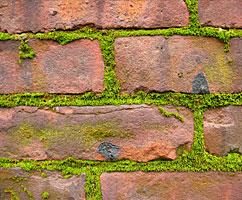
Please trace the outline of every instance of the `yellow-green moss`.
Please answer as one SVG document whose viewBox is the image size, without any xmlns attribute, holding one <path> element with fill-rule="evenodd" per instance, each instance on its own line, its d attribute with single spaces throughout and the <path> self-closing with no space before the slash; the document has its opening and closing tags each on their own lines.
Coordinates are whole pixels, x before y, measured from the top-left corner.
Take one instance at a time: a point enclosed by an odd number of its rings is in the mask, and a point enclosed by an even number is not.
<svg viewBox="0 0 242 200">
<path fill-rule="evenodd" d="M 3 191 L 6 193 L 10 193 L 11 196 L 10 197 L 11 200 L 20 200 L 17 194 L 17 191 L 12 189 L 11 187 Z"/>
<path fill-rule="evenodd" d="M 19 199 L 18 193 L 22 192 L 26 193 L 29 199 L 32 200 L 33 200 L 33 196 L 31 192 L 24 186 L 22 182 L 25 181 L 27 181 L 27 178 L 17 177 L 18 176 L 15 176 L 11 177 L 6 177 L 4 178 L 0 177 L 0 181 L 3 180 L 5 184 L 3 185 L 6 186 L 12 185 L 3 191 L 6 193 L 9 193 L 10 195 L 10 199 L 16 200 L 20 200 Z"/>
<path fill-rule="evenodd" d="M 22 59 L 31 58 L 29 59 L 34 58 L 35 54 L 34 52 L 28 44 L 27 45 L 28 40 L 24 41 L 22 39 L 19 47 L 19 64 L 21 67 L 22 63 Z"/>
<path fill-rule="evenodd" d="M 42 195 L 43 200 L 44 199 L 48 199 L 50 196 L 48 192 L 44 192 Z"/>
<path fill-rule="evenodd" d="M 120 95 L 120 86 L 115 73 L 114 48 L 113 43 L 116 37 L 146 36 L 163 35 L 166 37 L 174 35 L 182 35 L 212 37 L 217 38 L 223 42 L 224 49 L 227 53 L 229 49 L 230 38 L 235 37 L 242 37 L 242 29 L 224 29 L 220 32 L 219 28 L 207 27 L 202 27 L 198 20 L 198 0 L 184 0 L 189 8 L 189 27 L 148 30 L 99 30 L 86 27 L 80 30 L 74 31 L 56 31 L 48 33 L 26 34 L 16 34 L 12 35 L 5 33 L 0 33 L 0 40 L 22 40 L 22 37 L 26 35 L 31 39 L 53 40 L 58 42 L 63 45 L 75 40 L 86 38 L 99 40 L 105 64 L 105 91 L 101 94 L 96 94 L 89 92 L 79 95 L 37 94 L 22 94 L 0 95 L 0 107 L 12 107 L 20 105 L 35 106 L 67 106 L 74 105 L 78 106 L 91 105 L 89 106 L 100 105 L 143 104 L 186 106 L 194 112 L 194 121 L 195 125 L 194 142 L 189 153 L 185 150 L 176 160 L 172 161 L 158 160 L 145 163 L 137 163 L 133 161 L 114 161 L 110 162 L 88 161 L 75 160 L 72 158 L 60 161 L 21 161 L 4 158 L 0 159 L 0 167 L 13 167 L 20 166 L 25 170 L 39 170 L 43 169 L 52 170 L 61 170 L 64 176 L 71 174 L 79 175 L 86 172 L 87 178 L 85 187 L 87 199 L 96 200 L 102 199 L 101 195 L 100 176 L 102 172 L 122 171 L 126 172 L 139 170 L 148 171 L 242 171 L 242 156 L 236 153 L 231 153 L 227 156 L 223 157 L 218 157 L 208 154 L 205 150 L 203 136 L 203 114 L 205 110 L 214 108 L 219 106 L 236 105 L 242 105 L 242 93 L 236 94 L 212 94 L 200 95 L 184 94 L 168 92 L 161 94 L 153 92 L 149 94 L 143 92 L 139 92 L 134 95 Z M 63 130 L 35 130 L 32 125 L 24 125 L 17 134 L 15 140 L 20 139 L 21 145 L 28 145 L 33 137 L 38 136 L 41 141 L 46 145 L 53 139 L 63 134 Z M 228 78 L 233 72 L 233 68 L 232 61 L 229 61 L 230 69 L 221 53 L 215 55 L 215 61 L 214 65 L 208 65 L 205 71 L 209 81 L 212 82 L 217 74 L 212 72 L 211 67 L 216 67 L 221 75 L 221 79 L 219 83 L 224 85 L 224 92 L 231 83 Z M 86 143 L 89 144 L 93 141 L 101 139 L 104 136 L 110 136 L 116 133 L 110 132 L 108 128 L 92 127 L 88 126 L 83 128 L 84 132 L 86 131 Z M 27 57 L 30 52 L 26 46 L 24 41 L 20 44 L 25 48 L 20 47 L 20 65 L 22 58 Z M 36 89 L 40 89 L 44 87 L 44 77 L 37 73 L 33 79 L 41 82 L 35 85 Z M 75 132 L 79 136 L 80 132 Z M 13 189 L 11 194 L 15 194 Z"/>
<path fill-rule="evenodd" d="M 164 116 L 169 117 L 173 116 L 179 120 L 183 123 L 184 122 L 184 118 L 176 112 L 172 113 L 167 112 L 165 109 L 159 106 L 158 108 Z"/>
<path fill-rule="evenodd" d="M 38 67 L 36 62 L 32 62 L 34 63 L 31 63 L 32 76 L 32 80 L 33 90 L 37 91 L 41 91 L 45 90 L 46 85 L 47 87 L 46 76 L 42 70 L 41 71 L 39 67 Z"/>
<path fill-rule="evenodd" d="M 12 149 L 11 153 L 17 154 L 21 148 L 21 146 L 26 146 L 30 145 L 34 141 L 39 141 L 43 143 L 43 146 L 47 151 L 53 144 L 58 145 L 63 145 L 63 143 L 77 143 L 81 146 L 83 145 L 90 150 L 92 148 L 92 144 L 98 141 L 102 141 L 104 138 L 113 137 L 120 137 L 118 138 L 130 137 L 134 138 L 135 136 L 134 134 L 119 128 L 119 123 L 115 122 L 107 121 L 102 122 L 98 122 L 94 124 L 89 123 L 70 125 L 67 124 L 66 126 L 61 128 L 57 128 L 50 124 L 46 128 L 42 129 L 36 129 L 33 124 L 25 122 L 20 125 L 17 129 L 12 130 L 9 136 L 7 147 Z"/>
</svg>

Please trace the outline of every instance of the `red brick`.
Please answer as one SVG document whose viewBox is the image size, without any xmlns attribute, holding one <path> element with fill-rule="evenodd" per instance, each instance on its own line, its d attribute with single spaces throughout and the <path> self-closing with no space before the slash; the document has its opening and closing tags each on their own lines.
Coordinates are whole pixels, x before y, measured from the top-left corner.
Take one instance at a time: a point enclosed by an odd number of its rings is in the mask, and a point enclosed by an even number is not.
<svg viewBox="0 0 242 200">
<path fill-rule="evenodd" d="M 1 64 L 0 69 L 1 74 L 0 77 L 0 94 L 15 93 L 36 92 L 59 93 L 83 93 L 87 91 L 102 92 L 104 87 L 103 83 L 104 75 L 104 63 L 98 40 L 91 41 L 91 40 L 84 39 L 75 41 L 63 46 L 53 41 L 30 40 L 29 44 L 37 55 L 32 59 L 23 59 L 23 64 L 19 67 L 18 60 L 18 55 L 19 51 L 18 48 L 19 42 L 9 41 L 1 41 L 0 52 L 0 60 Z"/>
<path fill-rule="evenodd" d="M 155 91 L 162 92 L 169 91 L 191 93 L 192 91 L 192 83 L 195 77 L 202 71 L 205 75 L 211 93 L 233 93 L 242 91 L 241 77 L 242 77 L 241 55 L 237 49 L 241 49 L 241 42 L 232 42 L 231 51 L 237 52 L 234 58 L 237 62 L 227 63 L 231 56 L 231 53 L 224 53 L 224 44 L 215 38 L 187 36 L 173 36 L 166 39 L 162 36 L 143 36 L 139 37 L 123 37 L 115 39 L 115 57 L 116 65 L 115 69 L 121 85 L 121 92 L 124 93 L 133 94 L 139 90 L 143 90 L 147 92 Z"/>
<path fill-rule="evenodd" d="M 199 22 L 204 26 L 213 26 L 217 27 L 234 28 L 242 28 L 242 22 L 241 18 L 242 14 L 242 1 L 240 0 L 222 0 L 218 1 L 210 0 L 198 0 L 198 5 L 199 9 L 198 12 Z"/>
<path fill-rule="evenodd" d="M 51 31 L 55 29 L 73 29 L 78 28 L 84 25 L 92 25 L 104 28 L 121 28 L 119 27 L 130 28 L 132 27 L 141 28 L 176 27 L 187 26 L 189 19 L 189 13 L 186 5 L 183 0 L 175 0 L 171 1 L 167 0 L 158 1 L 148 0 L 114 0 L 108 0 L 104 1 L 96 0 L 36 0 L 32 1 L 20 0 L 17 1 L 3 0 L 0 3 L 0 15 L 1 13 L 0 30 L 3 32 L 15 33 L 26 32 L 42 32 Z"/>
<path fill-rule="evenodd" d="M 232 62 L 233 66 L 237 66 L 241 68 L 242 68 L 242 38 L 231 38 L 230 43 L 230 54 L 232 57 Z M 242 87 L 242 79 L 240 79 L 240 87 Z"/>
<path fill-rule="evenodd" d="M 171 1 L 167 0 L 156 1 L 150 0 L 119 0 L 115 1 L 109 0 L 104 3 L 102 16 L 103 16 L 102 23 L 101 21 L 100 25 L 105 28 L 130 28 L 134 27 L 139 28 L 148 28 L 171 27 L 178 27 L 187 26 L 189 21 L 189 13 L 186 5 L 184 1 L 180 0 L 175 0 Z"/>
<path fill-rule="evenodd" d="M 242 173 L 210 172 L 200 173 L 196 172 L 180 172 L 182 173 L 174 172 L 170 173 L 160 172 L 162 173 L 152 172 L 147 173 L 139 172 L 123 173 L 117 172 L 112 173 L 102 173 L 101 178 L 102 200 L 116 199 L 129 200 L 165 200 L 169 199 L 174 200 L 185 200 L 189 199 L 196 200 L 205 200 L 209 199 L 218 200 L 242 200 Z"/>
<path fill-rule="evenodd" d="M 219 156 L 223 156 L 227 155 L 231 151 L 235 151 L 242 154 L 242 136 L 241 132 L 242 128 L 242 123 L 241 119 L 242 113 L 242 106 L 230 106 L 226 107 L 221 107 L 211 110 L 205 112 L 204 119 L 204 136 L 205 146 L 208 152 L 215 155 Z"/>
<path fill-rule="evenodd" d="M 177 111 L 176 107 L 168 106 L 163 107 L 169 112 L 178 112 L 184 119 L 184 124 L 173 116 L 168 118 L 161 114 L 157 107 L 142 105 L 122 105 L 120 106 L 76 107 L 55 107 L 54 112 L 47 108 L 31 107 L 0 108 L 0 157 L 5 157 L 17 159 L 32 159 L 36 160 L 53 159 L 64 159 L 71 156 L 76 159 L 91 160 L 108 160 L 102 154 L 97 152 L 99 144 L 104 141 L 120 147 L 118 152 L 117 159 L 130 159 L 144 162 L 160 158 L 175 159 L 177 156 L 179 147 L 183 147 L 189 150 L 193 140 L 194 129 L 193 124 L 193 113 L 184 107 L 180 107 L 180 111 Z M 107 135 L 102 137 L 100 135 Z"/>
<path fill-rule="evenodd" d="M 0 168 L 0 199 L 11 199 L 11 193 L 5 192 L 4 191 L 10 189 L 17 192 L 18 199 L 30 199 L 25 190 L 20 186 L 23 186 L 32 194 L 34 199 L 42 199 L 42 195 L 45 191 L 49 193 L 49 200 L 54 200 L 59 199 L 58 196 L 60 196 L 60 199 L 72 199 L 85 200 L 85 174 L 81 174 L 81 177 L 74 176 L 68 179 L 64 179 L 60 172 L 52 171 L 45 171 L 47 177 L 43 178 L 39 172 L 31 172 L 31 173 L 21 170 L 21 168 Z M 17 183 L 18 178 L 23 178 L 18 182 Z"/>
</svg>

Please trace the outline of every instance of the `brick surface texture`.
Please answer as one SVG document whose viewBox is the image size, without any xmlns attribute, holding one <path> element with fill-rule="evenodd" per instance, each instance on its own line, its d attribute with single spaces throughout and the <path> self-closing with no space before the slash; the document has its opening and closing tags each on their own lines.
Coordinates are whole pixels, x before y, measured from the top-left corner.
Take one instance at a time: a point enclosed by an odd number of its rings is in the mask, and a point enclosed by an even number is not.
<svg viewBox="0 0 242 200">
<path fill-rule="evenodd" d="M 19 66 L 18 56 L 19 52 L 18 48 L 19 42 L 11 41 L 0 41 L 0 63 L 1 61 L 0 70 L 1 73 L 0 78 L 0 93 L 3 94 L 14 93 L 37 92 L 60 93 L 83 93 L 89 91 L 98 92 L 102 92 L 104 87 L 103 78 L 104 80 L 104 66 L 103 59 L 98 40 L 90 41 L 92 40 L 83 39 L 85 40 L 78 40 L 63 46 L 60 45 L 56 42 L 52 41 L 30 40 L 29 45 L 37 55 L 32 59 L 23 59 L 23 65 Z"/>
<path fill-rule="evenodd" d="M 242 1 L 240 0 L 220 0 L 216 1 L 212 0 L 198 0 L 199 10 L 198 9 L 199 20 L 200 24 L 206 26 L 211 26 L 229 28 L 242 28 L 242 22 L 241 18 L 242 14 Z"/>
<path fill-rule="evenodd" d="M 241 192 L 242 190 L 242 173 L 233 174 L 220 172 L 211 172 L 201 173 L 187 172 L 179 173 L 175 172 L 171 173 L 160 173 L 150 172 L 148 173 L 140 172 L 123 173 L 117 172 L 114 173 L 103 173 L 101 176 L 101 184 L 103 200 L 115 199 L 130 200 L 164 200 L 169 199 L 173 200 L 180 199 L 198 199 L 205 200 L 209 199 L 218 200 L 240 200 L 242 196 Z"/>
<path fill-rule="evenodd" d="M 63 30 L 76 28 L 85 25 L 91 24 L 98 27 L 107 28 L 130 28 L 134 27 L 139 28 L 179 27 L 188 26 L 189 14 L 186 4 L 183 0 L 174 0 L 171 2 L 168 0 L 157 1 L 149 0 L 114 0 L 108 0 L 104 1 L 96 0 L 39 0 L 30 1 L 20 0 L 16 1 L 6 0 L 0 1 L 0 11 L 1 15 L 0 28 L 2 32 L 14 33 L 29 32 L 44 32 L 51 31 L 55 29 L 63 29 Z"/>
<path fill-rule="evenodd" d="M 186 145 L 188 151 L 193 141 L 193 114 L 187 109 L 182 106 L 178 113 L 184 118 L 184 124 L 173 116 L 169 118 L 162 115 L 157 107 L 153 107 L 142 105 L 124 106 L 80 107 L 55 107 L 53 113 L 49 108 L 44 109 L 36 107 L 32 107 L 0 108 L 0 134 L 1 138 L 0 145 L 0 157 L 7 157 L 17 159 L 32 159 L 36 160 L 51 159 L 65 159 L 71 156 L 76 159 L 91 160 L 107 160 L 103 155 L 97 152 L 98 146 L 103 141 L 109 142 L 120 147 L 117 159 L 128 159 L 145 162 L 158 158 L 175 159 L 177 156 L 176 150 L 182 145 Z M 110 133 L 115 134 L 108 137 L 101 138 L 97 138 L 98 134 L 107 134 Z M 169 112 L 177 111 L 175 107 L 163 107 Z M 45 136 L 45 141 L 41 141 L 41 136 Z M 27 140 L 25 137 L 27 133 Z M 79 138 L 77 142 L 76 138 Z"/>
<path fill-rule="evenodd" d="M 49 192 L 49 198 L 47 198 L 51 200 L 60 199 L 72 199 L 85 200 L 85 181 L 86 177 L 84 173 L 79 176 L 74 176 L 68 179 L 63 179 L 63 178 L 60 172 L 52 171 L 45 171 L 47 177 L 43 178 L 39 172 L 32 172 L 31 177 L 28 172 L 24 171 L 20 168 L 9 168 L 5 169 L 0 167 L 0 199 L 11 199 L 11 192 L 1 192 L 7 190 L 17 191 L 19 199 L 29 199 L 31 198 L 24 189 L 25 188 L 32 194 L 34 199 L 43 199 L 41 195 L 45 192 Z"/>
<path fill-rule="evenodd" d="M 0 0 L 0 200 L 46 199 L 43 194 L 49 194 L 48 199 L 75 200 L 236 200 L 242 200 L 242 0 Z"/>
<path fill-rule="evenodd" d="M 192 91 L 192 83 L 195 77 L 198 73 L 203 72 L 207 80 L 211 93 L 233 93 L 242 91 L 242 79 L 241 50 L 242 46 L 241 39 L 233 39 L 231 46 L 231 53 L 224 53 L 224 44 L 217 39 L 212 38 L 185 36 L 173 36 L 166 40 L 164 36 L 143 36 L 141 37 L 127 37 L 115 39 L 115 60 L 117 64 L 115 68 L 119 80 L 121 85 L 121 92 L 127 94 L 133 94 L 139 90 L 143 90 L 147 92 L 155 91 L 162 92 L 169 91 L 191 93 Z M 233 55 L 234 55 L 232 64 L 228 64 L 228 60 Z"/>
<path fill-rule="evenodd" d="M 204 139 L 206 148 L 209 152 L 218 156 L 224 156 L 231 152 L 236 151 L 234 152 L 242 153 L 242 136 L 241 132 L 242 128 L 242 123 L 241 119 L 242 113 L 242 106 L 228 106 L 230 107 L 225 107 L 213 109 L 206 112 L 204 116 Z"/>
</svg>

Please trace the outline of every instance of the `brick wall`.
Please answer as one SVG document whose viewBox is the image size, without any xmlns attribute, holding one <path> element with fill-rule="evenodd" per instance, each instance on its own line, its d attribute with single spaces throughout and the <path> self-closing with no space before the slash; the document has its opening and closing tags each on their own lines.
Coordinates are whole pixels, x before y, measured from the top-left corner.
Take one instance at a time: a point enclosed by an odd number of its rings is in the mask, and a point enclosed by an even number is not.
<svg viewBox="0 0 242 200">
<path fill-rule="evenodd" d="M 0 199 L 74 199 L 109 200 L 130 199 L 134 200 L 187 199 L 242 199 L 242 136 L 241 132 L 242 100 L 242 4 L 240 0 L 221 1 L 203 0 L 114 0 L 58 0 L 18 1 L 2 0 L 0 6 Z"/>
</svg>

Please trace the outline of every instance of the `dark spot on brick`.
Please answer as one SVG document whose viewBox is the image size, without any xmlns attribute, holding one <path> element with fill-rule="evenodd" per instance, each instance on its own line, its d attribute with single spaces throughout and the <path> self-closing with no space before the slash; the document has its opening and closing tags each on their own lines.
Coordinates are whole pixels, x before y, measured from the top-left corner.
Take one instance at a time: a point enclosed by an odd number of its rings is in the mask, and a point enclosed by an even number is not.
<svg viewBox="0 0 242 200">
<path fill-rule="evenodd" d="M 209 87 L 205 76 L 203 72 L 199 72 L 201 73 L 198 73 L 196 77 L 194 79 L 192 83 L 192 93 L 197 94 L 205 94 L 210 93 Z"/>
<path fill-rule="evenodd" d="M 196 60 L 197 63 L 201 63 L 201 60 L 199 56 L 198 57 L 197 55 Z"/>
<path fill-rule="evenodd" d="M 44 153 L 45 151 L 45 153 L 48 157 L 49 158 L 52 156 L 49 152 L 45 150 Z"/>
<path fill-rule="evenodd" d="M 58 12 L 57 11 L 53 11 L 52 16 L 58 15 L 57 14 Z"/>
<path fill-rule="evenodd" d="M 112 160 L 116 159 L 119 155 L 118 153 L 121 148 L 120 147 L 109 142 L 102 142 L 98 147 L 98 148 L 97 152 L 101 154 L 107 159 Z"/>
</svg>

